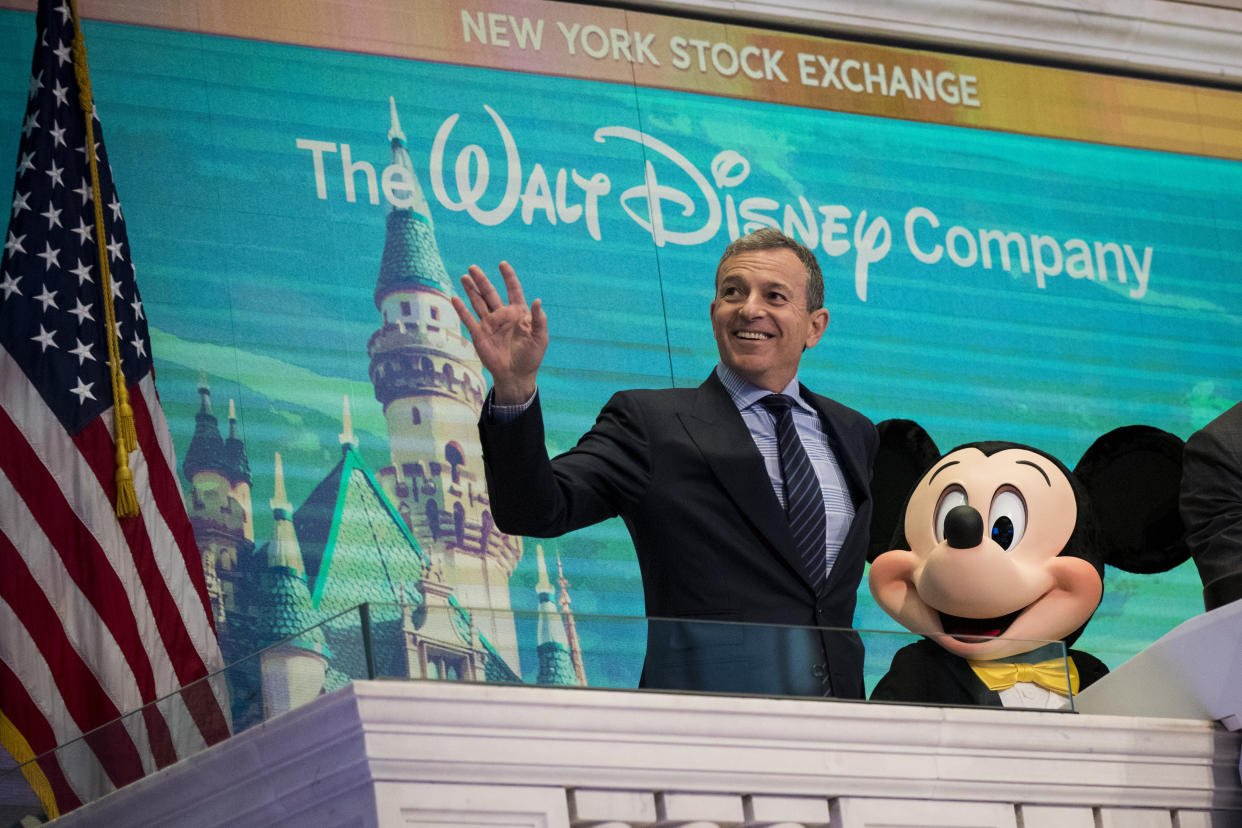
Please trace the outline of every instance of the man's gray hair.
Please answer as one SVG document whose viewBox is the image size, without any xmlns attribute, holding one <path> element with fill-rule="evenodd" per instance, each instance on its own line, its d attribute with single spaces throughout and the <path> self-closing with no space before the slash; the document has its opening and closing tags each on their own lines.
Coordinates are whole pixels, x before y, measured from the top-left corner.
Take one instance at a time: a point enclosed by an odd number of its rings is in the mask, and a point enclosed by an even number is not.
<svg viewBox="0 0 1242 828">
<path fill-rule="evenodd" d="M 776 228 L 764 227 L 739 238 L 729 244 L 725 249 L 718 264 L 716 275 L 716 282 L 718 286 L 724 262 L 731 257 L 743 253 L 785 248 L 793 252 L 803 265 L 806 272 L 806 299 L 808 313 L 823 308 L 824 298 L 824 286 L 822 273 L 816 258 L 812 251 L 805 246 Z"/>
</svg>

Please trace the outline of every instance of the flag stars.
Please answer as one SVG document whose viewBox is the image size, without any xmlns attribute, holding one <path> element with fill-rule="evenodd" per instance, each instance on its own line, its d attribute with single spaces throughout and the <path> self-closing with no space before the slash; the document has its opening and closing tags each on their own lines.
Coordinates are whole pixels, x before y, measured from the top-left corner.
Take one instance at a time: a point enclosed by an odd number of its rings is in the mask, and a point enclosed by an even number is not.
<svg viewBox="0 0 1242 828">
<path fill-rule="evenodd" d="M 83 324 L 86 320 L 94 321 L 91 311 L 94 304 L 83 304 L 80 298 L 76 298 L 76 307 L 67 312 L 77 317 L 79 326 Z"/>
<path fill-rule="evenodd" d="M 110 279 L 111 293 L 114 300 L 119 300 L 123 299 L 120 282 L 118 278 L 117 279 L 114 274 Z"/>
<path fill-rule="evenodd" d="M 44 284 L 40 295 L 33 297 L 33 301 L 39 301 L 43 306 L 43 312 L 46 313 L 49 308 L 60 309 L 55 300 L 57 293 L 56 291 L 50 291 L 48 285 Z"/>
<path fill-rule="evenodd" d="M 22 193 L 15 190 L 14 198 L 12 206 L 12 216 L 16 217 L 24 210 L 31 210 L 28 203 L 29 193 Z"/>
<path fill-rule="evenodd" d="M 21 160 L 17 169 L 16 174 L 20 177 L 25 171 L 35 169 L 35 165 L 33 160 L 34 152 L 33 151 L 26 153 L 22 153 Z"/>
<path fill-rule="evenodd" d="M 20 236 L 16 236 L 10 228 L 8 234 L 8 238 L 5 244 L 5 252 L 14 255 L 17 253 L 27 253 L 22 243 L 26 237 L 26 233 Z"/>
<path fill-rule="evenodd" d="M 70 392 L 78 396 L 80 405 L 84 404 L 88 399 L 92 400 L 96 399 L 90 391 L 94 383 L 85 383 L 79 376 L 77 386 L 71 389 Z"/>
<path fill-rule="evenodd" d="M 121 209 L 121 205 L 115 193 L 111 202 L 107 205 L 112 211 L 112 217 L 114 221 L 122 221 Z"/>
<path fill-rule="evenodd" d="M 124 261 L 124 258 L 121 252 L 121 247 L 123 243 L 120 239 L 110 240 L 106 246 L 109 252 L 110 261 L 115 260 Z"/>
<path fill-rule="evenodd" d="M 64 186 L 62 174 L 65 170 L 59 167 L 53 159 L 51 166 L 45 171 L 51 180 L 53 189 L 57 186 Z"/>
<path fill-rule="evenodd" d="M 88 245 L 92 239 L 93 224 L 87 223 L 84 217 L 79 217 L 79 226 L 69 231 L 79 235 L 79 243 L 83 245 Z"/>
<path fill-rule="evenodd" d="M 23 138 L 29 138 L 35 129 L 39 128 L 38 119 L 38 111 L 36 110 L 28 115 L 22 129 Z"/>
<path fill-rule="evenodd" d="M 82 205 L 85 206 L 93 197 L 90 184 L 84 179 L 77 188 L 72 191 L 80 195 L 82 200 Z"/>
<path fill-rule="evenodd" d="M 71 60 L 72 47 L 70 43 L 62 43 L 61 46 L 53 51 L 58 60 L 58 66 L 62 66 Z"/>
<path fill-rule="evenodd" d="M 23 295 L 18 287 L 18 283 L 22 280 L 21 276 L 14 277 L 12 274 L 5 272 L 4 279 L 0 284 L 0 290 L 4 291 L 4 299 L 8 299 L 11 295 L 15 293 L 20 296 Z"/>
<path fill-rule="evenodd" d="M 134 339 L 129 342 L 134 348 L 138 357 L 146 358 L 145 341 L 136 332 Z"/>
<path fill-rule="evenodd" d="M 88 359 L 92 361 L 97 361 L 93 354 L 91 346 L 83 343 L 75 337 L 76 347 L 68 352 L 79 358 L 79 367 Z"/>
<path fill-rule="evenodd" d="M 62 209 L 49 204 L 48 210 L 40 214 L 48 220 L 49 232 L 55 227 L 61 227 L 60 217 Z"/>
<path fill-rule="evenodd" d="M 136 320 L 140 320 L 145 319 L 144 312 L 141 300 L 136 298 L 133 302 L 130 303 L 132 309 L 133 309 Z"/>
<path fill-rule="evenodd" d="M 54 331 L 50 332 L 45 330 L 42 324 L 40 324 L 40 334 L 30 338 L 31 340 L 39 343 L 42 347 L 41 352 L 45 353 L 49 347 L 56 348 L 60 347 L 54 342 Z"/>
<path fill-rule="evenodd" d="M 51 91 L 56 98 L 59 104 L 68 107 L 67 94 L 69 87 L 61 86 L 59 79 L 57 79 L 55 85 Z"/>
<path fill-rule="evenodd" d="M 79 281 L 79 287 L 88 282 L 93 282 L 92 271 L 91 265 L 82 263 L 79 257 L 77 267 L 69 271 L 78 277 Z"/>
<path fill-rule="evenodd" d="M 60 267 L 58 259 L 60 249 L 52 248 L 49 242 L 45 242 L 45 251 L 35 255 L 39 258 L 45 259 L 45 273 L 49 271 L 53 265 Z"/>
<path fill-rule="evenodd" d="M 83 163 L 87 163 L 88 159 L 87 158 L 86 147 L 85 142 L 75 150 L 83 156 Z M 93 146 L 93 150 L 92 154 L 95 160 L 98 161 L 98 151 L 99 143 L 95 142 Z M 85 195 L 83 198 L 84 199 L 83 204 L 88 199 Z"/>
<path fill-rule="evenodd" d="M 28 98 L 32 98 L 43 88 L 42 77 L 42 72 L 41 70 L 36 74 L 31 76 L 30 84 L 29 85 Z"/>
<path fill-rule="evenodd" d="M 61 5 L 52 9 L 62 15 L 62 24 L 67 24 L 70 19 L 72 13 L 68 3 L 62 1 Z"/>
<path fill-rule="evenodd" d="M 54 146 L 68 146 L 64 139 L 66 128 L 60 126 L 58 122 L 54 121 L 53 126 L 49 131 L 54 140 Z"/>
</svg>

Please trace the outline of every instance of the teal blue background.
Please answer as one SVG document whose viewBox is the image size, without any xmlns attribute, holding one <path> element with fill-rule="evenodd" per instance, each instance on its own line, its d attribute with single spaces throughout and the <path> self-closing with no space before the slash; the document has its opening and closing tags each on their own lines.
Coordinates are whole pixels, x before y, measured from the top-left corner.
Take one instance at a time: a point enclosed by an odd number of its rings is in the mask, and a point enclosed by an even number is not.
<svg viewBox="0 0 1242 828">
<path fill-rule="evenodd" d="M 827 336 L 803 361 L 802 381 L 873 418 L 915 418 L 943 448 L 977 439 L 1009 439 L 1037 445 L 1073 466 L 1093 440 L 1113 427 L 1146 422 L 1184 437 L 1242 396 L 1242 286 L 1236 261 L 1242 246 L 1242 163 L 623 86 L 328 51 L 109 24 L 86 24 L 93 83 L 152 331 L 159 386 L 179 454 L 192 435 L 198 370 L 207 370 L 219 416 L 235 397 L 254 476 L 257 542 L 269 537 L 272 451 L 282 452 L 291 502 L 298 505 L 337 460 L 341 394 L 349 394 L 362 454 L 374 469 L 387 465 L 384 423 L 368 379 L 367 338 L 381 323 L 373 301 L 388 205 L 367 200 L 345 201 L 338 155 L 327 158 L 328 199 L 317 199 L 310 152 L 296 148 L 297 138 L 344 143 L 379 172 L 388 164 L 389 95 L 395 98 L 448 273 L 513 261 L 530 297 L 543 297 L 553 338 L 541 379 L 551 449 L 571 447 L 612 392 L 624 387 L 697 386 L 716 362 L 708 315 L 714 267 L 729 231 L 694 247 L 658 246 L 619 206 L 620 192 L 643 181 L 644 152 L 636 143 L 592 140 L 602 126 L 630 126 L 673 146 L 706 175 L 717 152 L 734 149 L 749 161 L 750 176 L 733 197 L 768 196 L 782 203 L 840 204 L 891 223 L 892 250 L 871 268 L 866 303 L 855 296 L 852 251 L 838 258 L 822 255 L 831 320 Z M 600 203 L 601 241 L 589 238 L 584 222 L 550 225 L 539 210 L 528 227 L 517 212 L 499 226 L 485 227 L 436 203 L 427 169 L 435 132 L 449 116 L 460 114 L 446 157 L 475 142 L 487 150 L 494 178 L 484 204 L 499 202 L 503 152 L 484 104 L 500 113 L 521 151 L 524 176 L 538 162 L 552 179 L 560 168 L 608 175 L 613 189 Z M 1030 274 L 919 263 L 906 249 L 902 219 L 916 205 L 933 210 L 942 224 L 1153 246 L 1152 278 L 1143 300 L 1128 297 L 1129 286 L 1055 277 L 1041 291 Z M 1103 603 L 1079 645 L 1114 666 L 1202 608 L 1198 577 L 1189 563 L 1167 574 L 1141 577 L 1109 570 Z M 625 528 L 616 520 L 544 545 L 562 556 L 581 613 L 641 615 L 639 573 Z M 29 72 L 34 20 L 24 13 L 0 11 L 0 159 L 15 159 Z M 533 543 L 510 584 L 515 609 L 535 609 Z M 872 602 L 863 583 L 857 626 L 898 629 Z M 688 181 L 664 159 L 650 158 L 661 181 L 689 190 Z M 699 225 L 698 217 L 665 216 L 683 230 Z M 11 192 L 12 165 L 0 170 L 0 192 Z"/>
</svg>

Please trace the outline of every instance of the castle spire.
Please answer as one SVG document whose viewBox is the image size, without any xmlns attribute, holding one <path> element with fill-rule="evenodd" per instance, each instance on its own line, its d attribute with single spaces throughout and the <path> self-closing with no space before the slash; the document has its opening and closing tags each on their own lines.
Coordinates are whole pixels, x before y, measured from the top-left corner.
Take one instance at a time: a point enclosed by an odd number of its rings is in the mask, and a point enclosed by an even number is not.
<svg viewBox="0 0 1242 828">
<path fill-rule="evenodd" d="M 292 521 L 292 506 L 287 496 L 281 455 L 278 451 L 274 456 L 275 460 L 275 476 L 274 495 L 269 502 L 274 518 L 273 539 L 268 550 L 268 567 L 284 567 L 305 578 L 305 568 Z"/>
<path fill-rule="evenodd" d="M 210 396 L 210 391 L 205 368 L 200 367 L 199 375 L 198 390 L 200 397 L 200 412 L 204 412 L 208 414 L 212 414 Z"/>
<path fill-rule="evenodd" d="M 339 442 L 343 448 L 357 448 L 357 440 L 352 428 L 352 420 L 348 395 L 343 395 L 343 410 L 342 419 L 343 429 L 339 436 Z"/>
<path fill-rule="evenodd" d="M 571 600 L 569 594 L 569 582 L 564 576 L 561 558 L 558 550 L 556 557 L 558 574 L 558 586 L 560 590 L 558 603 L 564 625 L 572 665 L 579 686 L 588 687 L 581 647 L 571 606 Z"/>
<path fill-rule="evenodd" d="M 396 198 L 387 219 L 386 240 L 374 296 L 377 309 L 381 309 L 384 298 L 397 291 L 432 290 L 448 294 L 453 292 L 452 283 L 443 265 L 436 241 L 429 207 L 407 149 L 394 98 L 390 97 L 391 126 L 388 134 L 392 155 L 390 170 L 395 172 L 393 179 L 397 186 L 393 191 Z"/>
<path fill-rule="evenodd" d="M 535 589 L 539 600 L 539 611 L 537 642 L 538 669 L 537 684 L 571 686 L 577 683 L 564 625 L 553 600 L 553 588 L 549 579 L 542 545 L 537 545 L 538 582 Z"/>
<path fill-rule="evenodd" d="M 244 445 L 238 433 L 238 420 L 236 412 L 235 401 L 230 397 L 228 409 L 229 430 L 228 436 L 224 442 L 225 460 L 228 465 L 226 473 L 232 483 L 251 483 L 251 474 Z"/>
<path fill-rule="evenodd" d="M 257 620 L 255 631 L 265 649 L 260 654 L 265 715 L 271 716 L 294 708 L 317 696 L 325 679 L 330 652 L 327 646 L 325 633 L 313 606 L 303 560 L 292 520 L 292 508 L 286 492 L 281 454 L 274 453 L 275 471 L 274 492 L 270 502 L 274 518 L 273 535 L 267 551 L 267 569 L 260 574 L 258 589 L 264 611 Z"/>
<path fill-rule="evenodd" d="M 537 547 L 537 567 L 538 577 L 535 589 L 538 597 L 541 603 L 546 600 L 550 603 L 553 589 L 548 575 L 543 547 L 540 543 Z"/>
<path fill-rule="evenodd" d="M 391 467 L 381 470 L 381 484 L 425 553 L 441 564 L 460 604 L 479 609 L 480 630 L 508 666 L 520 674 L 516 627 L 511 615 L 509 591 L 497 586 L 507 583 L 522 555 L 522 539 L 496 532 L 484 488 L 483 450 L 476 425 L 486 389 L 482 366 L 451 304 L 454 291 L 439 250 L 430 214 L 409 152 L 396 101 L 390 98 L 388 139 L 393 159 L 384 172 L 391 209 L 387 214 L 385 243 L 373 294 L 382 324 L 367 341 L 370 379 L 385 419 Z"/>
<path fill-rule="evenodd" d="M 400 142 L 404 145 L 406 141 L 406 137 L 400 125 L 394 96 L 390 96 L 390 109 L 391 125 L 388 134 L 388 138 L 390 142 Z"/>
<path fill-rule="evenodd" d="M 195 432 L 187 449 L 183 464 L 183 473 L 192 482 L 198 472 L 208 470 L 226 473 L 228 469 L 224 443 L 220 434 L 218 422 L 211 409 L 210 388 L 207 381 L 205 370 L 201 369 L 198 388 L 200 396 L 200 409 L 195 418 Z"/>
</svg>

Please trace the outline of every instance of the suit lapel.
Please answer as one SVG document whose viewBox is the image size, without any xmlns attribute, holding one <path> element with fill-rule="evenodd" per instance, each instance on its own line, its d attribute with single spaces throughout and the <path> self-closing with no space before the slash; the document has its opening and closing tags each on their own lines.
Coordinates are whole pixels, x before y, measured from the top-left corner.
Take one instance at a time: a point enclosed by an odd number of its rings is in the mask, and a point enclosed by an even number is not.
<svg viewBox="0 0 1242 828">
<path fill-rule="evenodd" d="M 863 467 L 864 459 L 857 450 L 856 441 L 848 440 L 841 433 L 841 424 L 826 404 L 826 399 L 810 391 L 804 386 L 800 386 L 802 395 L 819 414 L 831 448 L 849 484 L 855 507 L 858 508 L 867 499 L 870 480 Z"/>
<path fill-rule="evenodd" d="M 847 439 L 841 433 L 842 425 L 827 404 L 827 399 L 811 392 L 803 384 L 800 388 L 802 395 L 818 413 L 831 449 L 846 480 L 856 511 L 856 515 L 843 542 L 842 550 L 858 548 L 858 534 L 869 531 L 869 520 L 858 520 L 858 514 L 869 497 L 870 480 L 864 469 L 864 459 L 858 451 L 856 441 Z M 849 567 L 835 564 L 825 579 L 822 590 L 827 592 Z"/>
<path fill-rule="evenodd" d="M 802 567 L 797 555 L 786 515 L 773 490 L 764 463 L 742 418 L 729 394 L 713 372 L 697 391 L 691 409 L 677 414 L 690 438 L 700 450 L 707 464 L 740 513 L 801 578 Z"/>
<path fill-rule="evenodd" d="M 954 666 L 950 672 L 957 683 L 968 695 L 974 704 L 984 706 L 1003 706 L 999 693 L 988 688 L 986 684 L 977 676 L 966 659 L 944 651 Z"/>
</svg>

